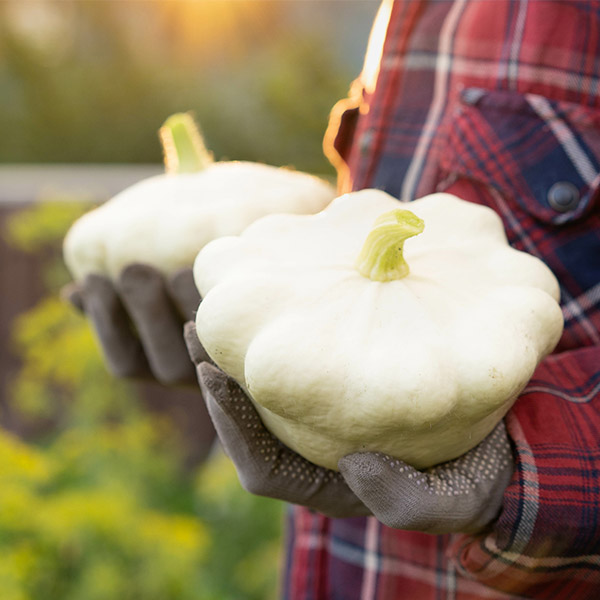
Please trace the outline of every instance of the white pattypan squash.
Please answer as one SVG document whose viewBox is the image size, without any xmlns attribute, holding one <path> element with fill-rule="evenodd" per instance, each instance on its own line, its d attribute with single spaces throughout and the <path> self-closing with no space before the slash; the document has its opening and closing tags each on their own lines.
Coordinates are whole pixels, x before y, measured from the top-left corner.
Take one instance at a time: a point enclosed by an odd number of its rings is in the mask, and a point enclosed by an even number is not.
<svg viewBox="0 0 600 600">
<path fill-rule="evenodd" d="M 435 194 L 404 205 L 382 191 L 366 190 L 340 197 L 319 214 L 308 216 L 268 216 L 256 222 L 239 237 L 226 237 L 208 244 L 199 254 L 194 265 L 195 282 L 204 299 L 197 313 L 197 331 L 201 342 L 215 363 L 239 382 L 250 396 L 266 426 L 284 443 L 314 463 L 336 470 L 340 457 L 356 451 L 381 451 L 423 468 L 458 457 L 481 441 L 507 412 L 532 375 L 540 360 L 552 351 L 560 337 L 563 324 L 557 280 L 539 259 L 509 247 L 500 218 L 489 208 L 469 203 L 447 194 Z"/>
<path fill-rule="evenodd" d="M 192 264 L 197 253 L 206 243 L 221 236 L 237 234 L 256 219 L 271 213 L 316 213 L 335 197 L 335 189 L 325 181 L 301 172 L 250 162 L 213 162 L 188 114 L 172 116 L 161 129 L 161 138 L 165 151 L 167 173 L 146 179 L 128 188 L 98 208 L 81 217 L 69 231 L 64 242 L 65 261 L 74 278 L 80 280 L 90 273 L 103 274 L 115 279 L 126 265 L 137 262 L 152 265 L 166 274 Z"/>
</svg>

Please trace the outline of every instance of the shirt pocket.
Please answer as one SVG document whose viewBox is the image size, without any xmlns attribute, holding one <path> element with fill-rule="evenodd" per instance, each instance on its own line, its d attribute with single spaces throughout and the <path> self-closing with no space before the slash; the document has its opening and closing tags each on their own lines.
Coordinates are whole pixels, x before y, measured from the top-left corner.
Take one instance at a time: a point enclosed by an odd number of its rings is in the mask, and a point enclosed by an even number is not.
<svg viewBox="0 0 600 600">
<path fill-rule="evenodd" d="M 557 225 L 577 221 L 592 211 L 598 202 L 598 190 L 600 182 L 600 111 L 569 102 L 550 100 L 539 95 L 466 88 L 448 111 L 442 124 L 437 153 L 442 180 L 449 182 L 463 176 L 496 189 L 512 209 L 519 213 L 519 208 L 535 219 L 544 223 Z"/>
</svg>

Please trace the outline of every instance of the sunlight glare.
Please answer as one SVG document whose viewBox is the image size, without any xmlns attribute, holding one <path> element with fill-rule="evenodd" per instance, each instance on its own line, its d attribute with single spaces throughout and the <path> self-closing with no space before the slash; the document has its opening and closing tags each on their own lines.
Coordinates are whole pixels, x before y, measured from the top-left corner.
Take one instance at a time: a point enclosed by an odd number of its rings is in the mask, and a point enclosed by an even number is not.
<svg viewBox="0 0 600 600">
<path fill-rule="evenodd" d="M 379 66 L 384 47 L 384 43 L 393 5 L 393 0 L 384 0 L 379 8 L 369 39 L 368 47 L 361 76 L 361 81 L 364 86 L 366 92 L 370 94 L 374 91 L 379 73 Z"/>
</svg>

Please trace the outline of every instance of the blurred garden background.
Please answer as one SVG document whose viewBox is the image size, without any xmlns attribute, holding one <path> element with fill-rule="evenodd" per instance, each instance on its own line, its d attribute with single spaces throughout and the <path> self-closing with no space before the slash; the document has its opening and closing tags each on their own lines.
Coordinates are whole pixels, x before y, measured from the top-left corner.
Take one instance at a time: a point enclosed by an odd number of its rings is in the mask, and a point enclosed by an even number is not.
<svg viewBox="0 0 600 600">
<path fill-rule="evenodd" d="M 282 165 L 333 177 L 333 170 L 322 154 L 321 143 L 330 107 L 344 95 L 359 71 L 378 0 L 136 0 L 3 0 L 0 4 L 0 468 L 0 600 L 268 600 L 278 597 L 284 507 L 278 502 L 253 497 L 241 490 L 228 459 L 202 442 L 203 408 L 196 390 L 168 390 L 157 385 L 118 381 L 107 374 L 86 321 L 60 299 L 60 289 L 70 280 L 61 259 L 61 238 L 75 218 L 134 181 L 161 171 L 161 153 L 156 131 L 168 115 L 193 110 L 217 159 L 243 159 Z"/>
</svg>

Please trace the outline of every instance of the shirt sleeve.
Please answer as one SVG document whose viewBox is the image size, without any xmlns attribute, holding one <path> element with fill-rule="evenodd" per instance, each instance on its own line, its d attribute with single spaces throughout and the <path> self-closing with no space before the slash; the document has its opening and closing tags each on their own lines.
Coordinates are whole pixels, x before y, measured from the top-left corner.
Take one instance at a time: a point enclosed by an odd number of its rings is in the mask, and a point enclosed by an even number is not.
<svg viewBox="0 0 600 600">
<path fill-rule="evenodd" d="M 539 365 L 528 385 L 506 417 L 507 430 L 514 450 L 515 470 L 503 497 L 502 510 L 488 533 L 479 537 L 457 536 L 450 547 L 450 554 L 461 574 L 493 588 L 509 593 L 555 598 L 556 586 L 560 582 L 561 593 L 576 598 L 594 598 L 600 588 L 600 346 L 589 342 L 579 348 L 572 343 L 548 357 Z M 593 312 L 590 307 L 597 284 L 582 294 L 563 303 L 567 335 L 579 327 L 571 323 L 573 307 L 577 303 L 580 323 Z M 470 200 L 493 205 L 489 189 L 474 182 L 459 179 L 445 190 Z M 585 243 L 581 244 L 580 260 L 586 263 Z M 592 317 L 585 325 L 593 328 L 595 321 Z M 578 247 L 571 239 L 569 248 Z M 581 223 L 581 232 L 588 232 Z M 583 241 L 588 233 L 579 236 Z"/>
<path fill-rule="evenodd" d="M 504 494 L 502 511 L 492 530 L 485 536 L 477 538 L 462 536 L 454 543 L 452 553 L 462 573 L 492 587 L 508 592 L 534 594 L 554 586 L 560 581 L 579 598 L 592 598 L 600 585 L 600 386 L 600 347 L 593 346 L 551 356 L 540 365 L 531 381 L 507 417 L 507 428 L 515 451 L 516 467 L 511 481 Z"/>
</svg>

